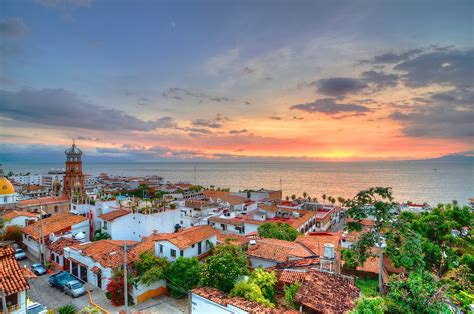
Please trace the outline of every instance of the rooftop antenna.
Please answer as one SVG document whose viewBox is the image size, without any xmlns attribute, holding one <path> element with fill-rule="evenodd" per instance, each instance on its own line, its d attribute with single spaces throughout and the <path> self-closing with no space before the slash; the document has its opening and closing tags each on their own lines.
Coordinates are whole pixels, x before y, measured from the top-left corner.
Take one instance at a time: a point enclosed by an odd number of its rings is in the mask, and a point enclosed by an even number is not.
<svg viewBox="0 0 474 314">
<path fill-rule="evenodd" d="M 196 171 L 196 167 L 194 164 L 194 184 L 197 185 L 197 176 Z"/>
<path fill-rule="evenodd" d="M 282 179 L 280 175 L 280 182 L 279 180 L 280 186 L 280 191 L 282 191 Z"/>
</svg>

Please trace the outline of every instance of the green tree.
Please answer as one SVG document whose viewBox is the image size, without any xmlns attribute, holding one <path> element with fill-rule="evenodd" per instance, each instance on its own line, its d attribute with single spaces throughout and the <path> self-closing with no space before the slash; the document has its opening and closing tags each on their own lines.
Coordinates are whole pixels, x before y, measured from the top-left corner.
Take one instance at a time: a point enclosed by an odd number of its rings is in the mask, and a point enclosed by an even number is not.
<svg viewBox="0 0 474 314">
<path fill-rule="evenodd" d="M 258 227 L 257 231 L 259 236 L 265 238 L 270 238 L 283 240 L 290 241 L 295 241 L 298 236 L 298 231 L 288 224 L 283 222 L 277 222 L 275 223 L 271 222 L 267 222 Z"/>
<path fill-rule="evenodd" d="M 301 284 L 299 283 L 295 283 L 290 285 L 285 285 L 284 290 L 284 294 L 285 302 L 288 307 L 292 309 L 295 309 L 299 307 L 299 304 L 295 303 L 294 299 L 299 290 L 301 286 Z"/>
<path fill-rule="evenodd" d="M 94 237 L 93 241 L 97 241 L 105 239 L 110 239 L 110 235 L 108 233 L 101 230 L 96 230 L 94 233 Z"/>
<path fill-rule="evenodd" d="M 387 251 L 392 261 L 396 267 L 403 267 L 405 270 L 410 271 L 424 267 L 424 257 L 422 251 L 422 241 L 420 235 L 410 230 L 406 230 L 403 226 L 399 226 L 393 229 L 389 232 L 386 233 Z"/>
<path fill-rule="evenodd" d="M 200 269 L 201 265 L 199 261 L 196 257 L 188 258 L 182 257 L 178 257 L 178 259 L 169 266 L 169 267 L 165 272 L 165 276 L 168 281 L 168 287 L 170 288 L 171 296 L 176 298 L 181 297 L 186 295 L 185 291 L 193 290 L 199 283 L 199 279 Z"/>
<path fill-rule="evenodd" d="M 386 296 L 386 302 L 390 313 L 439 313 L 442 309 L 442 305 L 436 296 L 441 285 L 439 281 L 431 274 L 423 270 L 410 273 L 408 277 L 396 276 L 392 276 L 388 284 L 389 290 Z"/>
<path fill-rule="evenodd" d="M 247 258 L 241 247 L 231 244 L 226 244 L 215 248 L 212 255 L 207 258 L 202 266 L 201 273 L 201 280 L 200 284 L 204 286 L 214 287 L 224 292 L 230 292 L 239 278 L 249 274 L 247 263 Z"/>
<path fill-rule="evenodd" d="M 449 271 L 443 279 L 443 282 L 447 284 L 448 288 L 447 293 L 451 300 L 459 306 L 467 313 L 469 313 L 470 304 L 474 304 L 474 270 L 466 265 L 462 265 L 457 268 L 451 271 Z"/>
<path fill-rule="evenodd" d="M 169 268 L 170 262 L 165 258 L 160 258 L 156 257 L 153 253 L 147 251 L 140 254 L 138 261 L 134 262 L 133 267 L 134 273 L 137 280 L 146 285 L 150 285 L 160 280 L 164 279 L 164 272 Z"/>
<path fill-rule="evenodd" d="M 308 192 L 303 192 L 303 194 L 302 194 L 304 199 L 306 199 L 308 194 L 306 193 Z"/>
<path fill-rule="evenodd" d="M 2 239 L 6 241 L 13 241 L 18 244 L 22 244 L 23 240 L 21 229 L 19 226 L 9 226 L 4 234 L 3 233 Z"/>
<path fill-rule="evenodd" d="M 291 198 L 293 201 L 296 199 L 296 195 L 294 194 L 293 195 L 292 193 Z"/>
<path fill-rule="evenodd" d="M 271 308 L 275 305 L 264 297 L 262 291 L 258 285 L 254 283 L 248 282 L 243 279 L 238 281 L 230 292 L 229 296 L 233 297 L 238 296 L 242 297 L 248 300 L 256 302 Z"/>
<path fill-rule="evenodd" d="M 356 301 L 356 307 L 349 313 L 352 314 L 382 314 L 386 312 L 387 311 L 387 307 L 382 297 L 366 297 Z"/>
<path fill-rule="evenodd" d="M 248 283 L 254 283 L 259 286 L 261 290 L 264 297 L 272 303 L 276 302 L 275 301 L 275 286 L 277 281 L 276 276 L 274 271 L 268 272 L 262 267 L 256 267 L 248 279 Z"/>
<path fill-rule="evenodd" d="M 374 218 L 374 226 L 368 230 L 364 230 L 360 235 L 358 241 L 350 247 L 354 252 L 356 256 L 356 260 L 360 266 L 371 256 L 375 256 L 373 248 L 378 245 L 379 249 L 379 258 L 382 259 L 382 249 L 384 242 L 385 231 L 390 229 L 392 223 L 393 209 L 397 206 L 393 201 L 392 192 L 391 188 L 377 187 L 361 191 L 351 200 L 347 202 L 348 209 L 346 213 L 347 217 L 354 219 L 347 223 L 350 230 L 362 230 L 361 220 L 370 217 Z M 379 292 L 382 292 L 382 268 L 379 271 Z"/>
</svg>

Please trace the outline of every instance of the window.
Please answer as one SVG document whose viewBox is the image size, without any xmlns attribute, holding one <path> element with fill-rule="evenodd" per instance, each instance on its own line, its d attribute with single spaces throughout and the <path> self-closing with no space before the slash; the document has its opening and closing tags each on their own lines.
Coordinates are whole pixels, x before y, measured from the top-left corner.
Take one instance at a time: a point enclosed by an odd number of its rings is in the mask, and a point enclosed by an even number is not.
<svg viewBox="0 0 474 314">
<path fill-rule="evenodd" d="M 171 257 L 176 257 L 176 250 L 172 249 L 170 249 L 170 253 Z"/>
<path fill-rule="evenodd" d="M 184 255 L 184 251 L 182 250 L 180 250 L 180 256 L 183 257 Z"/>
<path fill-rule="evenodd" d="M 105 220 L 103 223 L 103 229 L 106 230 L 107 230 L 107 223 Z"/>
<path fill-rule="evenodd" d="M 196 247 L 195 246 L 195 244 L 192 244 L 192 248 Z"/>
<path fill-rule="evenodd" d="M 161 243 L 159 246 L 159 253 L 162 254 L 163 254 L 163 246 Z"/>
<path fill-rule="evenodd" d="M 202 245 L 200 241 L 198 244 L 198 254 L 199 256 L 202 252 Z"/>
</svg>

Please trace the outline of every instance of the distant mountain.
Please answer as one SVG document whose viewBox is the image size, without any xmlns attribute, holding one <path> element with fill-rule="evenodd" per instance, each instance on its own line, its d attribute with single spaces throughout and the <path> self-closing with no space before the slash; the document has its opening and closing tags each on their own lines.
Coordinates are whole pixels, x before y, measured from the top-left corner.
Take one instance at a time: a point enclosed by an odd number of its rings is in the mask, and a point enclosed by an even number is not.
<svg viewBox="0 0 474 314">
<path fill-rule="evenodd" d="M 474 156 L 465 155 L 461 154 L 452 154 L 450 155 L 446 155 L 441 157 L 419 160 L 417 161 L 440 161 L 459 162 L 474 162 Z"/>
</svg>

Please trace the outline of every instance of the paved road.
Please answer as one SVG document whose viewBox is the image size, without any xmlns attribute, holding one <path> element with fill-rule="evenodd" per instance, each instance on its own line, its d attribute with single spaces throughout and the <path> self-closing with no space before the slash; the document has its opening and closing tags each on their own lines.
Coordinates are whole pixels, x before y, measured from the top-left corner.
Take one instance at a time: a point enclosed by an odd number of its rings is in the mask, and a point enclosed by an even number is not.
<svg viewBox="0 0 474 314">
<path fill-rule="evenodd" d="M 54 309 L 68 304 L 72 304 L 76 309 L 81 309 L 90 304 L 87 294 L 77 298 L 73 298 L 69 296 L 57 289 L 49 286 L 48 278 L 50 274 L 44 274 L 46 275 L 39 276 L 35 278 L 29 279 L 30 287 L 28 294 L 29 299 L 34 302 L 37 302 L 44 305 L 49 309 Z M 27 259 L 24 260 L 19 263 L 23 266 L 29 267 L 33 262 Z"/>
<path fill-rule="evenodd" d="M 77 309 L 81 309 L 91 304 L 87 294 L 77 298 L 73 298 L 57 289 L 49 286 L 48 278 L 49 274 L 44 275 L 29 279 L 30 287 L 28 294 L 30 300 L 44 305 L 49 309 L 54 309 L 69 304 L 73 305 Z M 130 310 L 138 310 L 147 313 L 179 314 L 186 313 L 188 304 L 186 299 L 176 300 L 167 296 L 161 296 L 159 297 L 150 299 L 140 304 L 130 308 Z M 117 313 L 125 307 L 116 307 L 112 305 L 110 301 L 106 299 L 104 292 L 98 288 L 87 283 L 85 288 L 90 291 L 94 302 L 112 313 Z M 36 263 L 28 259 L 20 261 L 21 266 L 30 267 L 31 264 Z"/>
</svg>

